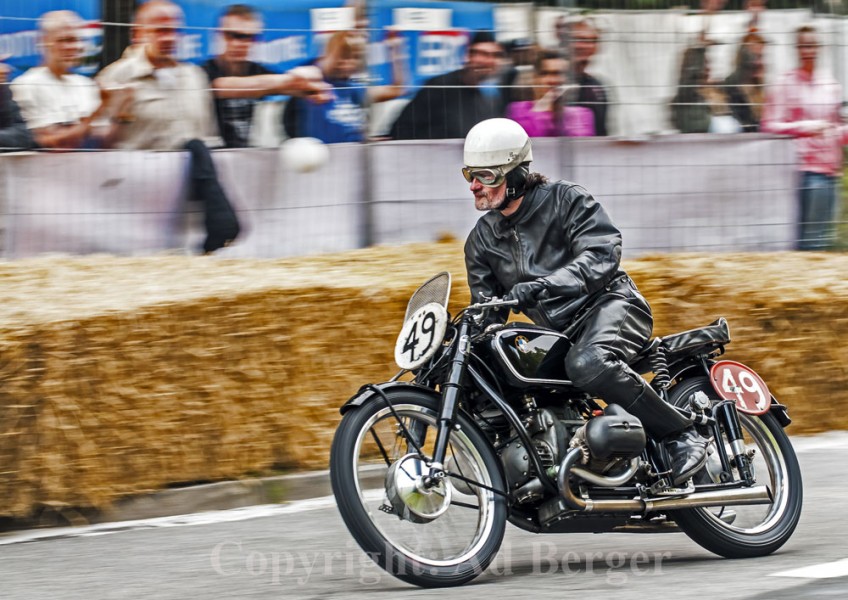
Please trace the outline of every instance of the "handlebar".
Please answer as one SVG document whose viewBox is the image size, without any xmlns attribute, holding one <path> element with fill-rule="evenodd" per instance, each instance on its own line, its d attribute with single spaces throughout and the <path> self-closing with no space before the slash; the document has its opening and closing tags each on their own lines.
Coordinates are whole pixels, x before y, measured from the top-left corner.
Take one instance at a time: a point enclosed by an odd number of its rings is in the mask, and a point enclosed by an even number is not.
<svg viewBox="0 0 848 600">
<path fill-rule="evenodd" d="M 489 301 L 480 303 L 473 304 L 467 307 L 466 310 L 480 310 L 490 308 L 510 307 L 518 305 L 518 300 L 507 300 L 503 298 L 493 297 Z"/>
</svg>

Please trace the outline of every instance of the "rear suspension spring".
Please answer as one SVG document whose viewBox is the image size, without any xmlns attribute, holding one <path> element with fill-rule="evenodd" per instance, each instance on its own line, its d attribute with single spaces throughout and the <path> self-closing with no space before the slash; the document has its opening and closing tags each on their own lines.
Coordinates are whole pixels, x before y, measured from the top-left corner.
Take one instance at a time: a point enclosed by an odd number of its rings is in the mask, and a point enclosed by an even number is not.
<svg viewBox="0 0 848 600">
<path fill-rule="evenodd" d="M 650 362 L 652 370 L 655 374 L 651 384 L 660 390 L 665 390 L 669 387 L 671 380 L 667 356 L 664 348 L 660 344 L 650 356 Z"/>
</svg>

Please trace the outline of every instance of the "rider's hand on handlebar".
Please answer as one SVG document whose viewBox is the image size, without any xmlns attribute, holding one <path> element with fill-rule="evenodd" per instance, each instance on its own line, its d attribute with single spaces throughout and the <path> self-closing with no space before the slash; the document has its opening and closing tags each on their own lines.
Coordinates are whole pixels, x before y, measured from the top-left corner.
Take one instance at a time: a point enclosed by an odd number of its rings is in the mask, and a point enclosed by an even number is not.
<svg viewBox="0 0 848 600">
<path fill-rule="evenodd" d="M 534 306 L 540 298 L 547 290 L 546 284 L 538 280 L 516 283 L 504 299 L 517 301 L 518 303 L 513 310 L 521 309 L 522 310 Z"/>
</svg>

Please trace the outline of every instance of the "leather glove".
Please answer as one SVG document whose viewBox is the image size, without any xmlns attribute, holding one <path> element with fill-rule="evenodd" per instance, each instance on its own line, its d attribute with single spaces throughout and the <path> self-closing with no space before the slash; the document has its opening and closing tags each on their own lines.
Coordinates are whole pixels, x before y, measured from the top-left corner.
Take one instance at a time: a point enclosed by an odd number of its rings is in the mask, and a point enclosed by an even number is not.
<svg viewBox="0 0 848 600">
<path fill-rule="evenodd" d="M 509 300 L 517 300 L 518 304 L 514 308 L 522 310 L 535 305 L 543 293 L 547 291 L 546 285 L 540 280 L 516 283 L 504 299 Z"/>
</svg>

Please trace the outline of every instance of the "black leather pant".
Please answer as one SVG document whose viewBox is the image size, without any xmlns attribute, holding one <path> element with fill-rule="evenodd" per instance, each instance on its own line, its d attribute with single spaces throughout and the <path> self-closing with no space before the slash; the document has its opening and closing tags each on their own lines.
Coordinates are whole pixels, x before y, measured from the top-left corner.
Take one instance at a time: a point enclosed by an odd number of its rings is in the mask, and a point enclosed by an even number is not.
<svg viewBox="0 0 848 600">
<path fill-rule="evenodd" d="M 570 336 L 573 344 L 565 359 L 566 374 L 575 386 L 609 403 L 618 404 L 641 420 L 647 432 L 658 440 L 683 429 L 690 423 L 661 398 L 640 375 L 627 366 L 649 340 L 652 332 L 653 320 L 650 307 L 628 277 L 614 284 L 595 302 Z"/>
<path fill-rule="evenodd" d="M 190 164 L 189 171 L 191 199 L 202 202 L 207 236 L 203 246 L 203 252 L 209 253 L 227 245 L 237 237 L 240 231 L 240 227 L 238 219 L 227 196 L 220 183 L 210 151 L 203 141 L 195 139 L 186 143 L 185 148 L 190 152 Z"/>
</svg>

